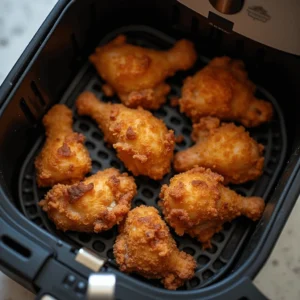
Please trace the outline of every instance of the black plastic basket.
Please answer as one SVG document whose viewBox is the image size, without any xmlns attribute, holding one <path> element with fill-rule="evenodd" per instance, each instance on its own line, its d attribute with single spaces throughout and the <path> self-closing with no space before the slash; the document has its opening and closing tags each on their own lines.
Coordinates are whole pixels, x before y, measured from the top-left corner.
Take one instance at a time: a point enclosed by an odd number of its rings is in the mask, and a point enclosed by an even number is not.
<svg viewBox="0 0 300 300">
<path fill-rule="evenodd" d="M 48 294 L 59 299 L 81 299 L 85 296 L 88 278 L 92 271 L 75 260 L 78 250 L 83 247 L 93 250 L 107 262 L 100 272 L 115 274 L 117 279 L 116 288 L 116 299 L 178 299 L 184 297 L 191 299 L 264 299 L 250 282 L 266 260 L 294 204 L 299 192 L 299 142 L 295 103 L 285 103 L 284 95 L 297 95 L 298 91 L 294 85 L 293 69 L 299 66 L 299 58 L 263 46 L 233 34 L 229 37 L 208 27 L 200 16 L 174 1 L 146 1 L 142 4 L 136 1 L 116 1 L 109 2 L 88 0 L 84 1 L 59 1 L 4 83 L 0 91 L 0 184 L 0 217 L 0 266 L 3 271 L 26 287 L 42 296 Z M 243 217 L 225 225 L 223 230 L 214 236 L 211 249 L 202 250 L 201 244 L 187 236 L 181 237 L 173 235 L 180 249 L 194 256 L 197 262 L 196 276 L 177 291 L 164 290 L 159 281 L 143 279 L 139 276 L 120 273 L 114 260 L 112 248 L 117 232 L 117 227 L 100 234 L 91 234 L 71 232 L 65 233 L 59 232 L 37 205 L 47 190 L 37 188 L 33 162 L 44 141 L 44 133 L 41 118 L 54 103 L 64 103 L 74 110 L 74 130 L 83 133 L 93 162 L 92 172 L 112 166 L 124 171 L 124 167 L 113 151 L 105 146 L 101 132 L 92 120 L 77 115 L 74 106 L 75 99 L 83 90 L 90 90 L 105 101 L 119 102 L 117 98 L 108 99 L 101 92 L 102 81 L 86 58 L 98 43 L 104 44 L 120 33 L 126 34 L 130 43 L 158 49 L 169 48 L 179 37 L 187 37 L 194 40 L 200 57 L 194 68 L 187 72 L 181 72 L 167 81 L 172 86 L 170 97 L 179 95 L 183 78 L 205 65 L 212 56 L 224 54 L 244 59 L 250 71 L 251 79 L 260 85 L 257 90 L 258 96 L 272 102 L 275 112 L 272 122 L 250 130 L 251 136 L 265 146 L 265 160 L 264 173 L 258 181 L 231 187 L 241 194 L 263 196 L 267 203 L 262 219 L 256 224 Z M 184 138 L 181 144 L 176 145 L 176 152 L 190 146 L 191 122 L 176 109 L 167 104 L 153 114 L 165 121 L 166 125 Z M 133 202 L 133 207 L 143 204 L 157 207 L 158 195 L 162 184 L 167 182 L 175 173 L 171 172 L 160 182 L 140 177 L 136 178 L 138 193 Z M 250 45 L 249 50 L 241 52 L 240 47 L 232 47 L 233 39 Z M 290 70 L 280 73 L 282 61 L 293 62 Z M 261 60 L 261 48 L 264 52 L 265 59 Z M 252 51 L 256 51 L 255 64 Z M 276 66 L 277 74 L 272 73 Z M 276 83 L 281 82 L 281 89 Z"/>
</svg>

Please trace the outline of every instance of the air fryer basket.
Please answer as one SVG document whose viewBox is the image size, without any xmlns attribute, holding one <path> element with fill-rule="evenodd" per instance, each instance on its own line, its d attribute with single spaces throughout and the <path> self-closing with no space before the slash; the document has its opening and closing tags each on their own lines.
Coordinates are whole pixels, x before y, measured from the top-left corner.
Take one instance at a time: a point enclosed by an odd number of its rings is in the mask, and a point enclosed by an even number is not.
<svg viewBox="0 0 300 300">
<path fill-rule="evenodd" d="M 196 289 L 207 285 L 215 281 L 227 271 L 238 254 L 243 245 L 244 240 L 252 229 L 254 224 L 244 217 L 226 225 L 224 230 L 214 236 L 211 249 L 203 250 L 200 243 L 188 236 L 180 237 L 173 233 L 180 249 L 185 251 L 194 256 L 198 263 L 195 277 L 186 283 L 185 289 Z M 93 234 L 70 232 L 65 234 L 58 232 L 38 205 L 39 201 L 44 197 L 46 190 L 37 188 L 34 169 L 34 160 L 44 141 L 43 136 L 36 143 L 26 159 L 21 169 L 19 180 L 19 195 L 20 205 L 26 217 L 43 228 L 64 239 L 68 239 L 75 243 L 76 247 L 85 247 L 98 252 L 102 256 L 107 257 L 109 262 L 113 267 L 117 267 L 114 260 L 112 247 L 117 234 L 117 227 L 103 233 Z M 97 124 L 87 117 L 82 117 L 77 115 L 74 103 L 79 94 L 84 90 L 92 91 L 101 99 L 118 103 L 117 97 L 111 98 L 105 97 L 101 90 L 102 82 L 92 65 L 87 63 L 73 81 L 61 101 L 74 109 L 74 130 L 86 135 L 86 144 L 92 159 L 92 173 L 111 167 L 116 167 L 122 171 L 126 171 L 125 167 L 117 157 L 114 149 L 108 148 L 99 129 Z M 264 172 L 259 180 L 242 185 L 232 186 L 237 192 L 247 196 L 256 195 L 267 199 L 270 191 L 282 166 L 286 151 L 286 136 L 284 120 L 276 100 L 263 88 L 258 88 L 257 94 L 263 99 L 269 100 L 273 105 L 276 111 L 272 122 L 250 130 L 251 135 L 259 142 L 265 146 L 265 161 Z M 175 40 L 149 27 L 141 26 L 131 26 L 117 30 L 103 38 L 100 44 L 104 44 L 119 34 L 125 34 L 130 43 L 151 48 L 170 48 Z M 159 110 L 154 112 L 154 115 L 162 119 L 169 128 L 174 130 L 176 136 L 182 135 L 184 138 L 183 142 L 177 145 L 175 151 L 181 150 L 192 145 L 190 135 L 192 127 L 190 120 L 180 113 L 178 108 L 174 108 L 167 104 Z M 133 202 L 133 208 L 142 204 L 158 207 L 159 194 L 162 184 L 168 183 L 170 178 L 176 174 L 173 170 L 159 182 L 141 176 L 136 179 L 138 193 Z M 169 97 L 179 97 L 182 80 L 187 76 L 186 72 L 169 79 L 172 90 Z M 200 57 L 191 73 L 208 62 L 208 58 Z M 154 285 L 163 287 L 159 282 L 146 280 Z"/>
<path fill-rule="evenodd" d="M 75 260 L 81 247 L 91 249 L 107 262 L 100 272 L 115 274 L 117 278 L 116 299 L 180 299 L 186 296 L 192 299 L 263 299 L 262 295 L 255 289 L 250 280 L 262 266 L 274 244 L 299 192 L 299 186 L 296 181 L 300 179 L 298 147 L 300 143 L 295 134 L 299 128 L 295 118 L 295 107 L 282 101 L 282 96 L 292 94 L 295 80 L 292 69 L 288 80 L 279 61 L 293 61 L 295 70 L 300 59 L 261 46 L 233 35 L 225 36 L 219 31 L 210 28 L 200 16 L 172 0 L 158 1 L 133 1 L 113 0 L 109 3 L 105 1 L 66 1 L 60 0 L 5 82 L 0 92 L 0 199 L 0 266 L 3 271 L 28 288 L 38 293 L 38 297 L 49 294 L 59 299 L 82 299 L 86 293 L 87 279 L 92 271 Z M 117 158 L 114 150 L 105 145 L 101 131 L 91 119 L 77 115 L 74 104 L 77 97 L 83 90 L 90 90 L 105 101 L 119 102 L 117 98 L 106 98 L 101 91 L 102 81 L 86 58 L 98 43 L 104 44 L 120 33 L 126 34 L 130 43 L 157 49 L 168 49 L 178 38 L 187 37 L 196 42 L 199 58 L 194 68 L 186 72 L 180 72 L 168 80 L 172 88 L 169 98 L 179 96 L 183 79 L 208 63 L 209 59 L 201 54 L 211 57 L 225 54 L 246 60 L 252 81 L 259 83 L 256 95 L 273 103 L 275 113 L 271 122 L 250 130 L 250 135 L 265 146 L 265 163 L 263 176 L 258 181 L 230 187 L 242 194 L 263 196 L 267 203 L 263 218 L 257 224 L 242 217 L 229 224 L 225 224 L 224 229 L 213 237 L 212 249 L 202 250 L 200 243 L 187 236 L 179 237 L 171 230 L 179 248 L 194 256 L 197 262 L 196 276 L 177 291 L 166 291 L 157 280 L 147 280 L 139 276 L 120 273 L 114 260 L 112 248 L 117 232 L 117 227 L 100 234 L 91 234 L 71 232 L 64 233 L 57 230 L 37 204 L 43 197 L 47 189 L 38 189 L 35 180 L 34 159 L 44 143 L 44 130 L 41 124 L 42 117 L 54 103 L 64 103 L 74 110 L 74 130 L 86 135 L 86 145 L 89 150 L 93 164 L 92 172 L 112 166 L 125 171 L 123 164 Z M 190 139 L 191 125 L 189 119 L 168 103 L 153 113 L 178 135 L 183 135 L 183 142 L 176 145 L 176 152 L 189 147 L 192 143 Z M 133 207 L 143 204 L 157 207 L 158 195 L 162 184 L 167 183 L 174 174 L 173 170 L 160 182 L 137 176 L 138 194 L 132 202 Z M 234 52 L 230 51 L 233 39 L 237 39 Z M 255 63 L 249 57 L 256 47 Z M 284 90 L 277 84 L 272 86 L 272 81 L 282 83 Z M 144 24 L 149 26 L 136 25 L 123 26 L 129 23 Z M 199 35 L 203 44 L 197 44 Z M 267 90 L 275 92 L 274 98 Z M 272 59 L 273 63 L 262 63 Z"/>
</svg>

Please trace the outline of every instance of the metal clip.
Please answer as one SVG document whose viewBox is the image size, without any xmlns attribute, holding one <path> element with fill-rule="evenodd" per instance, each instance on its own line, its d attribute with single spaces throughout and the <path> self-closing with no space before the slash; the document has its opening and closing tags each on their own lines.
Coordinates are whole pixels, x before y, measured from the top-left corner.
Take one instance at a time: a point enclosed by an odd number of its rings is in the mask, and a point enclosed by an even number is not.
<svg viewBox="0 0 300 300">
<path fill-rule="evenodd" d="M 98 272 L 102 266 L 103 266 L 106 261 L 105 259 L 100 257 L 90 250 L 85 248 L 81 248 L 78 252 L 75 258 L 75 260 L 88 268 L 94 271 L 94 272 Z"/>
<path fill-rule="evenodd" d="M 58 300 L 50 295 L 46 294 L 47 295 L 43 295 L 43 297 L 39 300 Z"/>
<path fill-rule="evenodd" d="M 115 292 L 116 279 L 115 275 L 111 274 L 98 273 L 94 273 L 89 276 L 87 292 L 87 300 L 114 300 Z"/>
</svg>

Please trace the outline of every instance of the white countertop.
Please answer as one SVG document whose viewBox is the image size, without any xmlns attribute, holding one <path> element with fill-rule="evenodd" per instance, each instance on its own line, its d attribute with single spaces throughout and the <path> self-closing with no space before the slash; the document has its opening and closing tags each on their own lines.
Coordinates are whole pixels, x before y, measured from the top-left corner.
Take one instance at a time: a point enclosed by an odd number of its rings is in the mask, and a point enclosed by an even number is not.
<svg viewBox="0 0 300 300">
<path fill-rule="evenodd" d="M 255 283 L 264 294 L 273 300 L 295 300 L 300 299 L 300 229 L 300 201 L 298 201 L 271 255 L 266 264 L 256 278 Z M 0 0 L 0 85 L 28 43 L 56 2 L 56 0 Z M 0 300 L 33 300 L 35 296 L 0 272 Z"/>
</svg>

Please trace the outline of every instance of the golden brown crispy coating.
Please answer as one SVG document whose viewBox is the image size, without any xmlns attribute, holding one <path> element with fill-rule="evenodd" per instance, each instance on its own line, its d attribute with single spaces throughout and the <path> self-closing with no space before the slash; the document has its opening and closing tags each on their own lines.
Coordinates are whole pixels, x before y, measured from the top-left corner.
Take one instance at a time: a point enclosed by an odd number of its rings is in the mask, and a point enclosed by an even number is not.
<svg viewBox="0 0 300 300">
<path fill-rule="evenodd" d="M 57 184 L 47 193 L 44 199 L 39 204 L 46 213 L 47 211 L 48 216 L 55 224 L 57 229 L 65 231 L 69 230 L 73 231 L 90 232 L 100 232 L 112 228 L 115 224 L 119 224 L 127 214 L 130 209 L 131 201 L 136 193 L 136 186 L 133 177 L 128 176 L 127 173 L 120 174 L 118 170 L 114 168 L 110 168 L 99 172 L 87 178 L 82 182 L 71 185 L 67 185 Z"/>
<path fill-rule="evenodd" d="M 85 137 L 81 134 L 72 131 L 72 111 L 64 105 L 59 104 L 52 107 L 42 120 L 45 127 L 46 137 L 46 141 L 40 153 L 35 160 L 35 164 L 37 175 L 37 184 L 42 187 L 51 186 L 58 183 L 71 184 L 83 179 L 85 175 L 91 170 L 91 160 L 88 152 L 84 145 Z"/>
<path fill-rule="evenodd" d="M 197 122 L 201 117 L 210 116 L 218 117 L 223 120 L 231 120 L 240 122 L 246 127 L 254 127 L 270 120 L 273 113 L 273 109 L 271 103 L 255 98 L 254 94 L 255 90 L 255 85 L 249 80 L 242 61 L 230 59 L 229 57 L 219 57 L 213 59 L 208 65 L 198 72 L 192 77 L 188 77 L 185 81 L 182 90 L 182 97 L 180 100 L 180 109 L 191 118 L 193 122 Z"/>
<path fill-rule="evenodd" d="M 203 248 L 211 247 L 210 240 L 214 234 L 222 229 L 222 225 L 226 222 L 230 222 L 238 216 L 243 215 L 254 221 L 259 219 L 264 209 L 264 200 L 259 197 L 243 197 L 226 187 L 222 186 L 223 177 L 213 172 L 209 169 L 205 169 L 201 167 L 197 167 L 184 173 L 178 174 L 171 179 L 169 186 L 163 185 L 160 196 L 162 200 L 160 203 L 166 220 L 175 230 L 176 233 L 181 236 L 186 233 L 202 242 Z"/>
<path fill-rule="evenodd" d="M 192 139 L 197 143 L 194 146 L 179 152 L 175 155 L 174 162 L 174 167 L 177 172 L 183 172 L 198 166 L 209 168 L 218 173 L 224 176 L 224 184 L 231 183 L 238 184 L 257 179 L 263 172 L 264 157 L 262 155 L 264 147 L 251 138 L 242 126 L 237 126 L 232 123 L 222 123 L 220 126 L 220 120 L 216 118 L 208 117 L 201 118 L 199 123 L 193 125 Z"/>
<path fill-rule="evenodd" d="M 134 108 L 140 106 L 147 109 L 158 109 L 166 100 L 166 96 L 170 90 L 170 86 L 164 82 L 167 77 L 174 75 L 176 71 L 189 69 L 194 63 L 196 59 L 196 54 L 193 44 L 186 40 L 181 40 L 175 43 L 174 47 L 167 51 L 160 51 L 127 44 L 125 35 L 120 35 L 104 46 L 96 48 L 95 53 L 90 56 L 90 60 L 95 66 L 101 77 L 105 80 L 107 84 L 103 86 L 103 91 L 107 96 L 111 96 L 116 92 L 124 105 Z"/>
<path fill-rule="evenodd" d="M 79 115 L 88 115 L 94 119 L 99 125 L 104 134 L 106 141 L 116 149 L 119 158 L 123 161 L 125 165 L 135 176 L 140 175 L 145 175 L 156 180 L 161 179 L 165 174 L 169 172 L 171 161 L 173 157 L 174 141 L 174 134 L 172 130 L 168 130 L 162 121 L 154 117 L 151 113 L 140 108 L 136 109 L 130 109 L 121 104 L 104 103 L 99 100 L 90 92 L 84 92 L 79 97 L 76 103 Z"/>
<path fill-rule="evenodd" d="M 117 238 L 114 247 L 114 255 L 121 271 L 128 273 L 137 273 L 149 279 L 160 279 L 166 288 L 174 290 L 183 285 L 185 281 L 193 277 L 196 263 L 192 256 L 182 251 L 179 251 L 165 223 L 161 218 L 157 210 L 153 207 L 147 207 L 142 205 L 130 211 L 127 218 L 120 228 L 120 233 Z"/>
</svg>

